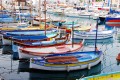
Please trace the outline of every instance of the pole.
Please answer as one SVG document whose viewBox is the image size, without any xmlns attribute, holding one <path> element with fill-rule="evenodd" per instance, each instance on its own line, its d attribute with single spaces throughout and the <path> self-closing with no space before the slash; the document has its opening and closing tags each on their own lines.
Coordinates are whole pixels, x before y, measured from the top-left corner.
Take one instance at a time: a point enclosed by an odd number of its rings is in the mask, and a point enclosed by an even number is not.
<svg viewBox="0 0 120 80">
<path fill-rule="evenodd" d="M 74 47 L 74 20 L 72 23 L 72 47 Z"/>
<path fill-rule="evenodd" d="M 96 32 L 95 43 L 95 53 L 97 48 L 96 42 L 97 44 L 97 39 L 98 27 L 98 17 L 97 19 L 96 28 Z"/>
<path fill-rule="evenodd" d="M 40 28 L 41 20 L 41 0 L 39 0 L 39 10 L 38 8 L 39 12 L 39 26 Z"/>
<path fill-rule="evenodd" d="M 1 12 L 3 9 L 2 4 L 2 0 L 1 1 Z M 3 21 L 2 21 L 2 25 L 1 25 L 3 28 Z M 2 15 L 3 16 L 3 13 L 2 11 Z M 2 17 L 2 19 L 4 18 Z"/>
<path fill-rule="evenodd" d="M 45 37 L 46 35 L 46 0 L 44 2 L 45 14 Z"/>
<path fill-rule="evenodd" d="M 33 26 L 33 22 L 32 15 L 32 0 L 29 4 L 30 8 L 30 19 L 31 17 L 30 22 L 31 22 L 31 26 Z"/>
<path fill-rule="evenodd" d="M 16 14 L 15 8 L 15 4 L 14 0 L 12 0 L 13 10 L 13 14 L 14 21 L 15 23 L 16 17 L 15 12 Z"/>
</svg>

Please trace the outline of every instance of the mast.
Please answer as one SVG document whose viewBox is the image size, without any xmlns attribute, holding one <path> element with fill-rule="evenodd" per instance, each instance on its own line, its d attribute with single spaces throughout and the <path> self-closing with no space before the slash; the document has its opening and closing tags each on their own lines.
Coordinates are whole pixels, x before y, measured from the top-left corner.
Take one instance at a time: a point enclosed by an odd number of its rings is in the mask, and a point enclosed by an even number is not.
<svg viewBox="0 0 120 80">
<path fill-rule="evenodd" d="M 74 47 L 74 20 L 72 23 L 72 47 Z"/>
<path fill-rule="evenodd" d="M 1 5 L 0 3 L 1 7 L 1 12 L 3 9 L 2 4 L 2 0 L 1 1 Z M 3 22 L 2 20 L 2 25 L 0 26 L 3 26 Z M 2 11 L 2 16 L 3 16 L 3 12 Z M 3 17 L 2 17 L 2 18 L 3 18 Z"/>
<path fill-rule="evenodd" d="M 44 1 L 44 5 L 45 13 L 44 12 L 45 15 L 45 36 L 46 34 L 46 0 Z"/>
<path fill-rule="evenodd" d="M 39 10 L 38 8 L 39 14 L 39 26 L 40 28 L 41 20 L 41 0 L 39 0 Z"/>
<path fill-rule="evenodd" d="M 95 51 L 96 53 L 97 45 L 97 39 L 98 27 L 98 17 L 97 19 L 96 28 L 96 32 L 95 43 Z"/>
<path fill-rule="evenodd" d="M 16 1 L 12 0 L 13 9 L 13 13 L 14 23 L 16 19 L 16 15 L 15 6 L 15 2 Z"/>
<path fill-rule="evenodd" d="M 30 16 L 32 19 L 32 0 L 31 0 L 30 5 Z M 31 27 L 33 25 L 33 21 L 34 20 L 30 19 L 31 23 Z"/>
</svg>

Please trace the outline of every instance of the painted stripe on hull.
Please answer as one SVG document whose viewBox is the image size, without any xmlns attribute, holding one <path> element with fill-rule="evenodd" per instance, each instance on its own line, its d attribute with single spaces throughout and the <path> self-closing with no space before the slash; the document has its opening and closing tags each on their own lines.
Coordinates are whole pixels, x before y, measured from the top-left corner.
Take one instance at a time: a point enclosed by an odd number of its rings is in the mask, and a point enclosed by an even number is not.
<svg viewBox="0 0 120 80">
<path fill-rule="evenodd" d="M 115 27 L 120 27 L 120 24 L 107 24 L 108 26 Z"/>
<path fill-rule="evenodd" d="M 106 19 L 106 22 L 120 22 L 120 18 L 118 17 L 119 18 L 110 17 L 106 17 L 105 21 Z"/>
<path fill-rule="evenodd" d="M 120 22 L 106 22 L 106 24 L 119 24 L 120 26 Z"/>
<path fill-rule="evenodd" d="M 114 19 L 113 20 L 109 20 L 106 22 L 119 22 L 120 24 L 120 22 L 119 18 L 118 20 Z"/>
</svg>

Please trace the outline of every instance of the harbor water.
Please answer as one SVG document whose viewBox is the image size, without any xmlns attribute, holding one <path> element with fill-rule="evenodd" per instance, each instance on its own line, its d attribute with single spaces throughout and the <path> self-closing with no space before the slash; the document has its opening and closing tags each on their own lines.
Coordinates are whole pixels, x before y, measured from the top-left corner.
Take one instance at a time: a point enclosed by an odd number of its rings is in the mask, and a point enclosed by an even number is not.
<svg viewBox="0 0 120 80">
<path fill-rule="evenodd" d="M 97 40 L 97 47 L 104 53 L 103 58 L 103 60 L 99 64 L 95 66 L 90 68 L 91 69 L 86 68 L 88 69 L 79 70 L 67 72 L 44 71 L 40 70 L 33 70 L 29 69 L 29 62 L 28 60 L 24 61 L 15 60 L 13 59 L 13 55 L 14 53 L 12 51 L 11 46 L 0 46 L 0 76 L 5 80 L 74 80 L 79 79 L 86 76 L 96 75 L 101 73 L 105 73 L 118 71 L 120 70 L 120 66 L 118 62 L 117 63 L 116 58 L 118 54 L 119 52 L 120 54 L 120 38 L 119 27 L 116 32 L 114 34 L 113 38 L 106 39 L 102 40 Z M 87 19 L 70 17 L 60 16 L 58 17 L 58 15 L 55 16 L 51 14 L 49 14 L 50 17 L 55 19 L 57 18 L 61 19 L 62 20 L 75 21 L 73 22 L 77 21 L 82 25 L 84 24 L 91 25 L 95 26 L 96 22 L 96 20 L 90 19 L 89 18 Z M 94 50 L 95 40 L 85 40 L 83 51 Z M 101 28 L 105 27 L 105 25 L 103 24 L 98 27 Z M 81 40 L 74 40 L 74 42 L 78 42 Z"/>
</svg>

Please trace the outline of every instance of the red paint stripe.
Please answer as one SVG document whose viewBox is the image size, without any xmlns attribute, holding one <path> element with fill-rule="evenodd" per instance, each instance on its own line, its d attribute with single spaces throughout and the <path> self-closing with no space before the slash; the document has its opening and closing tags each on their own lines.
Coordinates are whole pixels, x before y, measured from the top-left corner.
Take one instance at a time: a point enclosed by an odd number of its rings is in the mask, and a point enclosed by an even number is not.
<svg viewBox="0 0 120 80">
<path fill-rule="evenodd" d="M 109 9 L 102 8 L 98 8 L 98 10 L 102 10 L 109 11 Z"/>
<path fill-rule="evenodd" d="M 109 22 L 120 22 L 120 20 L 108 20 L 110 21 L 106 21 Z"/>
<path fill-rule="evenodd" d="M 108 24 L 108 26 L 115 27 L 120 27 L 120 24 Z"/>
</svg>

